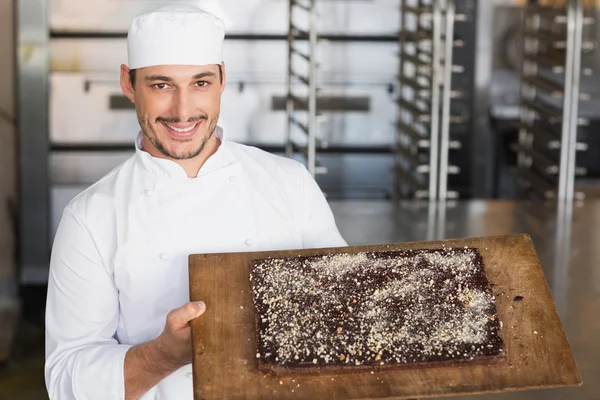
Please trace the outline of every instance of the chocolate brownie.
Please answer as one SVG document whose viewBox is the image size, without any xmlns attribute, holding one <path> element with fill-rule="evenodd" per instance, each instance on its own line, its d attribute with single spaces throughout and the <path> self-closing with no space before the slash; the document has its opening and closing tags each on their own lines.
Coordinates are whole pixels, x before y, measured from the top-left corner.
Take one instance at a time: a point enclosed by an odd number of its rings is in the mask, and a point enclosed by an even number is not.
<svg viewBox="0 0 600 400">
<path fill-rule="evenodd" d="M 418 250 L 263 259 L 253 261 L 251 274 L 258 346 L 257 358 L 259 369 L 277 374 L 348 371 L 355 370 L 445 365 L 459 362 L 498 361 L 503 358 L 504 345 L 500 333 L 501 323 L 497 315 L 494 296 L 488 285 L 483 259 L 476 248 L 446 248 L 437 250 Z"/>
</svg>

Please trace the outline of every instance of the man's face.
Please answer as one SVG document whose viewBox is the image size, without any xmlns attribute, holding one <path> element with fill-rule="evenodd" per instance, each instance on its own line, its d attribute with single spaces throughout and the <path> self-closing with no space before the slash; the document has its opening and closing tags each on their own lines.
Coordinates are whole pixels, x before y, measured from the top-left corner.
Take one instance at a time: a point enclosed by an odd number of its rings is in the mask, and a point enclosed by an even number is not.
<svg viewBox="0 0 600 400">
<path fill-rule="evenodd" d="M 145 138 L 145 150 L 154 155 L 179 160 L 194 158 L 200 154 L 208 140 L 212 137 L 219 117 L 221 94 L 225 86 L 225 78 L 221 84 L 218 65 L 195 66 L 168 65 L 142 68 L 137 70 L 134 88 L 129 81 L 129 68 L 121 66 L 121 84 L 124 94 L 135 104 L 138 120 Z M 222 69 L 224 76 L 224 65 Z"/>
</svg>

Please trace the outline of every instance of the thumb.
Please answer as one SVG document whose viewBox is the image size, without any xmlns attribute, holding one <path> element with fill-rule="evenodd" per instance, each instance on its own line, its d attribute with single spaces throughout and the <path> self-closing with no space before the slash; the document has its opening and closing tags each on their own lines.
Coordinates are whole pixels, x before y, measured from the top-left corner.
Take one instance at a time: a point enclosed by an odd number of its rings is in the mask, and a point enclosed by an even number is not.
<svg viewBox="0 0 600 400">
<path fill-rule="evenodd" d="M 193 303 L 197 306 L 197 310 L 198 309 L 196 314 L 195 317 L 199 317 L 200 316 L 205 312 L 206 308 L 206 304 L 202 301 L 198 301 Z"/>
<path fill-rule="evenodd" d="M 190 302 L 179 308 L 170 313 L 167 319 L 171 319 L 172 326 L 178 327 L 185 326 L 189 325 L 190 321 L 198 317 L 204 313 L 206 309 L 205 303 L 201 301 L 196 302 Z"/>
</svg>

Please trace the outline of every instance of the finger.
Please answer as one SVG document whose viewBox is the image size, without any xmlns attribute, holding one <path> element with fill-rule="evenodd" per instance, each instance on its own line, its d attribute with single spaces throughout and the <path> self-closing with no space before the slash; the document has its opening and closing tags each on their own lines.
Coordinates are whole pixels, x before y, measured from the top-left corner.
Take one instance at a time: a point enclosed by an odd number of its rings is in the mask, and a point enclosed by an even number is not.
<svg viewBox="0 0 600 400">
<path fill-rule="evenodd" d="M 198 314 L 195 316 L 198 317 L 203 314 L 206 310 L 206 305 L 204 302 L 200 301 L 196 302 L 195 303 L 198 308 Z"/>
<path fill-rule="evenodd" d="M 198 301 L 200 302 L 192 302 L 188 303 L 181 307 L 170 312 L 167 317 L 167 322 L 171 327 L 179 328 L 187 326 L 191 320 L 198 317 L 203 314 L 206 309 L 206 306 L 204 302 Z"/>
</svg>

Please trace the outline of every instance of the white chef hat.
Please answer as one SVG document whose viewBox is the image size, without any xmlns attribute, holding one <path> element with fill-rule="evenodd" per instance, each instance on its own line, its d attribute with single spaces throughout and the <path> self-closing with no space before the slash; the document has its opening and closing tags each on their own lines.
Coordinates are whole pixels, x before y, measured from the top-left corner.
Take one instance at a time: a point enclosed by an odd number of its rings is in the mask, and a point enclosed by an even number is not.
<svg viewBox="0 0 600 400">
<path fill-rule="evenodd" d="M 131 24 L 128 35 L 128 68 L 133 69 L 159 65 L 197 65 L 220 64 L 222 60 L 222 45 L 224 37 L 224 25 L 222 21 L 213 15 L 201 9 L 188 5 L 167 5 L 135 17 Z"/>
</svg>

